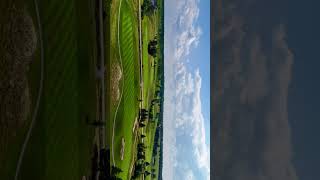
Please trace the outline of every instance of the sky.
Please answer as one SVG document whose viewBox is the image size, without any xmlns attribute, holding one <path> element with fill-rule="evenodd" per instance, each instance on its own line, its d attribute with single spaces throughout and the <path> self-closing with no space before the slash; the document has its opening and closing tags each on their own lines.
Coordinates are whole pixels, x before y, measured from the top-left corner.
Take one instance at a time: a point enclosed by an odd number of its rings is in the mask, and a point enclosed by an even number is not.
<svg viewBox="0 0 320 180">
<path fill-rule="evenodd" d="M 231 0 L 227 1 L 217 0 L 215 12 L 216 16 L 214 51 L 215 66 L 213 72 L 215 78 L 213 108 L 213 147 L 214 151 L 213 158 L 214 180 L 313 180 L 320 179 L 319 166 L 320 157 L 319 153 L 320 149 L 319 138 L 320 113 L 318 104 L 320 100 L 319 92 L 320 86 L 318 82 L 320 61 L 318 53 L 320 36 L 319 35 L 320 26 L 317 22 L 320 14 L 318 9 L 320 2 L 314 1 L 282 0 Z"/>
<path fill-rule="evenodd" d="M 308 1 L 301 3 L 297 0 L 290 2 L 288 26 L 288 42 L 294 53 L 296 59 L 293 68 L 293 80 L 289 92 L 289 119 L 292 125 L 292 129 L 294 153 L 294 160 L 299 178 L 302 180 L 313 180 L 320 179 L 319 167 L 320 157 L 319 153 L 320 149 L 319 138 L 320 134 L 318 129 L 320 125 L 319 116 L 320 118 L 320 112 L 319 107 L 320 97 L 318 94 L 320 91 L 320 86 L 318 82 L 320 61 L 318 53 L 320 36 L 318 32 L 320 31 L 320 24 L 316 23 L 320 14 L 317 7 L 320 6 L 320 1 Z M 303 12 L 297 14 L 296 11 Z"/>
<path fill-rule="evenodd" d="M 287 7 L 289 1 L 263 0 L 231 0 L 227 2 L 218 0 L 214 48 L 214 57 L 217 61 L 214 72 L 216 79 L 214 87 L 214 96 L 213 103 L 214 113 L 213 130 L 214 148 L 215 152 L 213 156 L 214 180 L 299 180 L 293 159 L 292 133 L 291 124 L 288 117 L 288 100 L 289 88 L 292 82 L 293 66 L 295 59 L 294 53 L 288 44 Z"/>
<path fill-rule="evenodd" d="M 210 15 L 210 0 L 165 0 L 165 32 L 164 43 L 165 68 L 164 112 L 163 147 L 163 179 L 170 180 L 190 180 L 195 179 L 204 180 L 209 179 L 210 167 L 210 82 Z"/>
</svg>

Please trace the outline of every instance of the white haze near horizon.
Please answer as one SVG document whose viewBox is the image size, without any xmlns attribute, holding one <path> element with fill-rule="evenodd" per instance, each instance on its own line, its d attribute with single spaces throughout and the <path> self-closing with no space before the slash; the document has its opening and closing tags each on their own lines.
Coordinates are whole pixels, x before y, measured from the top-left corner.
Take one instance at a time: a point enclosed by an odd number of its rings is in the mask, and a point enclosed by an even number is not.
<svg viewBox="0 0 320 180">
<path fill-rule="evenodd" d="M 206 144 L 205 120 L 203 116 L 200 92 L 201 92 L 202 81 L 200 69 L 196 67 L 193 69 L 188 66 L 189 61 L 196 61 L 189 58 L 193 48 L 195 48 L 199 45 L 202 32 L 201 27 L 197 25 L 199 13 L 199 0 L 165 0 L 165 18 L 164 57 L 165 61 L 164 68 L 165 84 L 164 95 L 163 146 L 163 168 L 162 173 L 163 179 L 170 180 L 178 180 L 209 179 L 210 167 L 210 149 L 208 144 Z"/>
</svg>

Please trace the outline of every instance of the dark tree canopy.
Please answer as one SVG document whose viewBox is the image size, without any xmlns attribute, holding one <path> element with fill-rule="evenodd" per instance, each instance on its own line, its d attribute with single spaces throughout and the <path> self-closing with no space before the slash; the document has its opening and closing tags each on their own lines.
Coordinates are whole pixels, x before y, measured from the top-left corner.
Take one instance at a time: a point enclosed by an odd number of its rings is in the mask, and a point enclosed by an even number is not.
<svg viewBox="0 0 320 180">
<path fill-rule="evenodd" d="M 158 8 L 152 4 L 151 0 L 144 0 L 144 1 L 141 7 L 142 17 L 146 15 L 147 16 L 149 16 L 153 14 L 153 12 Z"/>
<path fill-rule="evenodd" d="M 155 58 L 157 55 L 157 45 L 158 43 L 156 37 L 155 39 L 150 41 L 148 45 L 148 53 Z"/>
</svg>

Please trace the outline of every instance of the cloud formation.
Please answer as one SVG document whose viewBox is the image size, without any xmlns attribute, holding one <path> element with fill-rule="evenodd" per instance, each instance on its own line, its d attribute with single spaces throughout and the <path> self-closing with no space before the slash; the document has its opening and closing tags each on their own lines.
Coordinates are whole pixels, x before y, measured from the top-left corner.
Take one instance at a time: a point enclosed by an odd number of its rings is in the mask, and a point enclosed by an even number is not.
<svg viewBox="0 0 320 180">
<path fill-rule="evenodd" d="M 204 118 L 202 112 L 200 95 L 201 87 L 201 76 L 198 69 L 192 70 L 187 68 L 188 60 L 188 56 L 192 51 L 192 49 L 198 46 L 202 32 L 197 23 L 200 11 L 198 6 L 199 0 L 179 0 L 175 1 L 166 1 L 165 24 L 165 69 L 164 128 L 164 141 L 163 176 L 165 180 L 182 179 L 199 179 L 199 177 L 209 178 L 210 161 L 209 160 L 210 154 L 208 145 L 206 145 L 205 137 Z"/>
<path fill-rule="evenodd" d="M 292 66 L 294 61 L 294 57 L 287 44 L 285 25 L 276 23 L 269 27 L 268 33 L 263 32 L 256 28 L 250 19 L 242 13 L 236 10 L 237 4 L 226 3 L 221 7 L 224 14 L 220 14 L 218 20 L 222 28 L 217 30 L 218 35 L 215 44 L 214 55 L 218 62 L 215 72 L 214 105 L 214 127 L 213 131 L 214 145 L 214 180 L 298 180 L 292 160 L 291 135 L 287 109 L 288 88 L 291 80 Z"/>
</svg>

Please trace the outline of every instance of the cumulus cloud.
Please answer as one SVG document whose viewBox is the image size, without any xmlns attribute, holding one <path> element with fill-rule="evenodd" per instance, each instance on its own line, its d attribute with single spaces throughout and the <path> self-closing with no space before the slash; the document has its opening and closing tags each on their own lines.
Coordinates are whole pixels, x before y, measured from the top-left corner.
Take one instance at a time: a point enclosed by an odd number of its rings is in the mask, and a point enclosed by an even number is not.
<svg viewBox="0 0 320 180">
<path fill-rule="evenodd" d="M 175 122 L 175 128 L 180 129 L 186 129 L 183 132 L 191 137 L 193 148 L 193 154 L 197 163 L 199 168 L 204 168 L 209 173 L 209 149 L 205 142 L 205 135 L 204 118 L 202 113 L 200 93 L 201 85 L 201 78 L 200 73 L 198 68 L 193 75 L 187 71 L 185 66 L 180 63 L 178 67 L 182 69 L 176 75 L 176 79 L 175 79 L 177 87 L 175 97 L 177 100 L 175 106 L 176 106 L 175 113 L 176 117 Z"/>
<path fill-rule="evenodd" d="M 223 14 L 220 24 L 225 24 L 224 32 L 216 41 L 214 54 L 219 61 L 216 70 L 216 82 L 214 90 L 214 119 L 213 124 L 214 142 L 213 146 L 214 150 L 214 179 L 219 180 L 298 180 L 292 159 L 291 135 L 287 109 L 288 88 L 291 80 L 294 57 L 286 41 L 286 32 L 284 24 L 273 23 L 269 28 L 268 33 L 262 32 L 246 17 L 232 12 L 234 14 Z M 233 23 L 231 17 L 237 17 L 242 23 Z M 227 9 L 232 6 L 225 5 Z M 233 4 L 232 8 L 237 7 Z"/>
<path fill-rule="evenodd" d="M 175 171 L 172 175 L 172 179 L 183 179 L 185 170 L 191 170 L 191 164 L 195 164 L 198 171 L 204 172 L 205 176 L 209 176 L 210 168 L 210 151 L 209 147 L 206 143 L 205 130 L 204 124 L 205 120 L 202 113 L 201 100 L 200 96 L 201 88 L 201 78 L 199 70 L 197 68 L 193 74 L 186 67 L 184 63 L 180 62 L 176 64 L 175 81 L 176 88 L 171 91 L 175 93 L 170 97 L 174 99 L 173 103 L 170 103 L 166 96 L 165 105 L 169 105 L 164 114 L 169 118 L 171 113 L 172 115 L 170 119 L 165 119 L 166 123 L 173 128 L 165 127 L 164 137 L 165 137 L 168 153 L 170 150 L 171 154 L 164 154 L 170 158 L 164 158 L 165 163 L 164 166 L 167 165 L 171 166 Z M 171 133 L 170 141 L 167 132 Z M 175 138 L 175 142 L 171 141 Z M 178 163 L 174 167 L 173 164 Z M 188 168 L 184 168 L 186 164 Z M 173 109 L 169 109 L 170 106 Z"/>
<path fill-rule="evenodd" d="M 168 31 L 175 34 L 169 39 L 174 42 L 174 56 L 175 60 L 179 60 L 189 54 L 192 47 L 196 47 L 199 43 L 200 37 L 202 33 L 201 28 L 196 24 L 199 14 L 198 0 L 179 0 L 174 3 L 176 8 L 171 11 L 177 12 L 174 14 L 169 14 L 173 17 L 169 19 L 167 24 L 170 26 L 171 30 Z"/>
<path fill-rule="evenodd" d="M 165 180 L 180 179 L 199 179 L 199 177 L 209 178 L 210 160 L 210 156 L 209 147 L 206 143 L 204 122 L 205 120 L 202 113 L 200 93 L 201 89 L 201 76 L 198 69 L 192 70 L 187 68 L 187 64 L 189 63 L 188 56 L 192 51 L 192 49 L 198 46 L 202 32 L 201 28 L 197 24 L 200 10 L 198 6 L 199 0 L 178 0 L 176 1 L 166 1 L 165 24 L 165 66 L 164 121 L 164 139 L 163 176 Z"/>
</svg>

